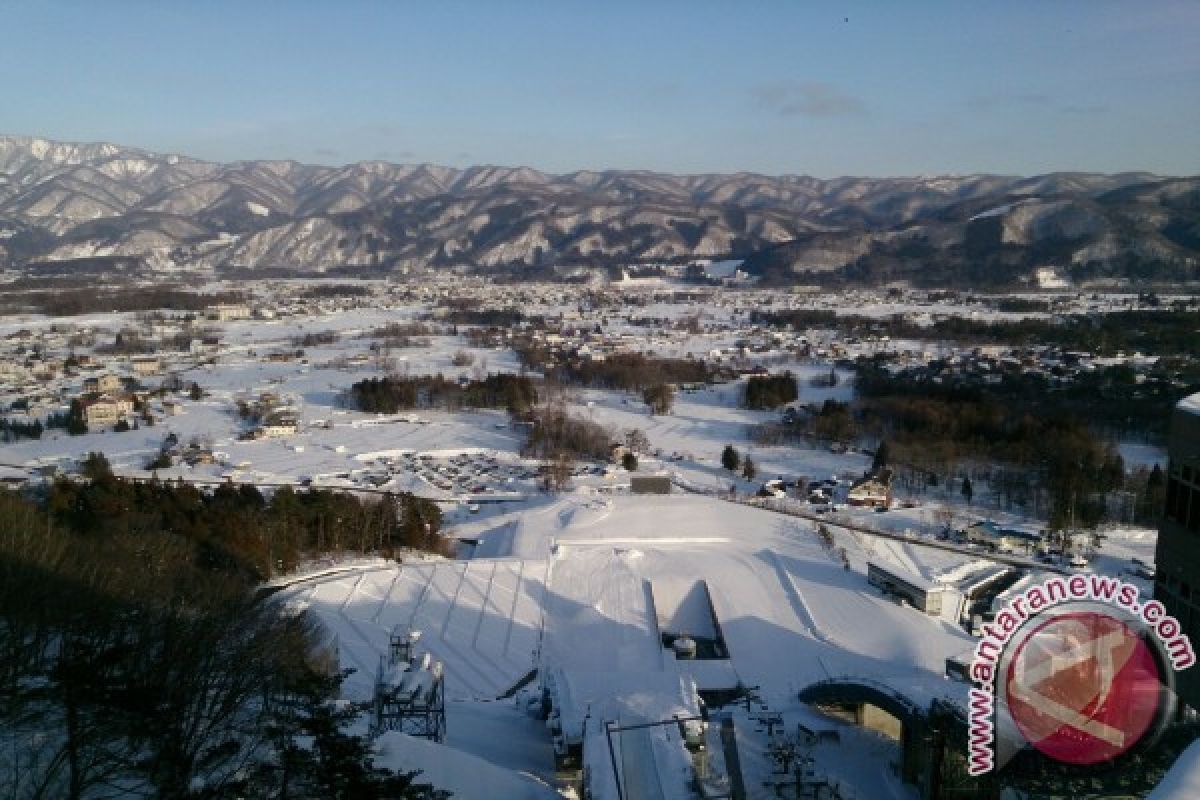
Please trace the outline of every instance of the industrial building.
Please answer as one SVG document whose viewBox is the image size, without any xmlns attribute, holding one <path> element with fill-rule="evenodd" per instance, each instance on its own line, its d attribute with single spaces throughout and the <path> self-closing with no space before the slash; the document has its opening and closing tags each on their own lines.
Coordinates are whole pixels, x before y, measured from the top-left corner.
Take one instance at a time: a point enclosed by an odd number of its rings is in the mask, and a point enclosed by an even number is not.
<svg viewBox="0 0 1200 800">
<path fill-rule="evenodd" d="M 931 581 L 921 576 L 906 573 L 892 567 L 868 562 L 868 583 L 880 589 L 884 594 L 902 601 L 927 614 L 940 617 L 952 621 L 957 621 L 961 615 L 964 600 L 962 592 L 951 586 Z"/>
</svg>

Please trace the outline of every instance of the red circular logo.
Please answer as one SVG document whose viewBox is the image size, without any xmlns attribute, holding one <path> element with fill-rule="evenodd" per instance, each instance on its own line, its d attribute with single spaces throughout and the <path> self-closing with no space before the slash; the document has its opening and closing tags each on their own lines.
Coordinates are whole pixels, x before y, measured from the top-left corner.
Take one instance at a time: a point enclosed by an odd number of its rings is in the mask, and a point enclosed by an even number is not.
<svg viewBox="0 0 1200 800">
<path fill-rule="evenodd" d="M 1141 637 L 1125 623 L 1109 614 L 1087 611 L 1059 615 L 1035 627 L 1019 645 L 1008 666 L 1005 688 L 1009 713 L 1022 735 L 1042 753 L 1061 762 L 1084 765 L 1107 761 L 1129 750 L 1145 735 L 1159 711 L 1162 675 L 1151 651 Z"/>
</svg>

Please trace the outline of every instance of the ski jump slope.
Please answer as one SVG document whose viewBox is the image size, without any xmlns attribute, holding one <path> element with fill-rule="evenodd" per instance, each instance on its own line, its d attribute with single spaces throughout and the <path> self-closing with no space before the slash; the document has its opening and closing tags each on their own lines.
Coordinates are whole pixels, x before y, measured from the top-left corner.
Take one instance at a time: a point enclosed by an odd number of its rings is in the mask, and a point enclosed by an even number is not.
<svg viewBox="0 0 1200 800">
<path fill-rule="evenodd" d="M 883 682 L 914 702 L 925 707 L 935 696 L 962 703 L 962 685 L 944 680 L 944 661 L 974 645 L 969 635 L 954 626 L 889 601 L 866 582 L 864 546 L 873 547 L 869 557 L 926 573 L 941 572 L 964 558 L 936 552 L 926 555 L 916 548 L 875 547 L 852 536 L 835 534 L 837 547 L 846 547 L 850 568 L 824 546 L 808 522 L 706 497 L 672 495 L 668 496 L 613 496 L 601 510 L 592 499 L 573 522 L 555 533 L 547 597 L 543 661 L 565 668 L 656 672 L 675 659 L 661 649 L 653 613 L 642 586 L 654 586 L 661 602 L 678 586 L 705 580 L 730 656 L 730 664 L 744 685 L 756 686 L 773 707 L 794 706 L 797 691 L 820 681 L 853 678 Z M 667 665 L 685 672 L 703 661 Z M 706 676 L 698 671 L 693 676 L 703 686 Z"/>
<path fill-rule="evenodd" d="M 936 696 L 962 702 L 960 686 L 943 679 L 944 662 L 974 645 L 972 638 L 956 627 L 890 602 L 866 583 L 865 561 L 896 559 L 898 566 L 928 574 L 943 571 L 966 558 L 911 548 L 882 547 L 839 533 L 835 545 L 846 548 L 852 568 L 824 548 L 808 522 L 696 495 L 601 497 L 570 494 L 533 510 L 496 517 L 478 535 L 487 558 L 387 566 L 331 576 L 287 589 L 288 601 L 313 610 L 336 637 L 343 666 L 357 669 L 346 687 L 356 698 L 367 695 L 393 626 L 422 630 L 421 646 L 446 665 L 449 698 L 494 699 L 534 668 L 540 643 L 543 667 L 662 672 L 664 658 L 649 588 L 705 580 L 738 677 L 778 705 L 794 704 L 796 692 L 813 683 L 842 677 L 883 681 L 913 701 L 925 705 Z"/>
<path fill-rule="evenodd" d="M 453 699 L 494 699 L 515 684 L 531 669 L 539 637 L 547 564 L 543 561 L 502 558 L 486 560 L 427 562 L 369 568 L 321 579 L 287 590 L 282 596 L 291 606 L 311 610 L 335 637 L 341 665 L 356 670 L 347 681 L 346 694 L 356 699 L 369 698 L 380 657 L 386 657 L 390 632 L 396 627 L 421 631 L 420 647 L 445 664 L 447 697 Z"/>
</svg>

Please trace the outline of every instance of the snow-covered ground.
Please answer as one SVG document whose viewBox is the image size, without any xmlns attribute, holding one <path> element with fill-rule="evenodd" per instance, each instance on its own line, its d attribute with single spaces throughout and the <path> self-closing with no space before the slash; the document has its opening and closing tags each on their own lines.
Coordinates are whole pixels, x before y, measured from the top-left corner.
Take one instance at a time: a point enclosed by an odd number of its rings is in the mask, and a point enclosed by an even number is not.
<svg viewBox="0 0 1200 800">
<path fill-rule="evenodd" d="M 494 700 L 532 667 L 574 674 L 577 691 L 604 691 L 617 678 L 596 682 L 592 674 L 639 676 L 642 685 L 656 685 L 670 675 L 682 675 L 703 687 L 758 686 L 762 699 L 774 709 L 803 713 L 795 692 L 816 682 L 837 676 L 883 682 L 922 705 L 939 696 L 962 703 L 964 687 L 942 677 L 945 660 L 971 647 L 972 640 L 963 630 L 887 600 L 866 584 L 865 559 L 930 574 L 939 573 L 967 560 L 896 543 L 868 543 L 847 535 L 836 539 L 852 559 L 849 570 L 820 542 L 811 525 L 770 512 L 707 497 L 600 495 L 583 489 L 477 533 L 484 557 L 467 561 L 371 568 L 312 581 L 284 593 L 288 601 L 313 610 L 336 637 L 343 665 L 359 670 L 348 680 L 348 691 L 360 699 L 367 692 L 394 625 L 422 630 L 421 646 L 446 665 L 448 695 L 462 701 L 451 710 L 449 745 L 506 764 L 509 757 L 488 750 L 474 736 L 456 741 L 454 715 L 466 712 L 468 700 L 503 709 Z M 704 581 L 729 652 L 728 663 L 677 660 L 663 645 L 653 603 L 675 604 L 683 586 Z M 885 761 L 857 776 L 847 769 L 844 780 L 867 787 L 891 785 Z M 526 726 L 520 715 L 497 711 L 488 724 Z M 583 708 L 604 698 L 577 698 Z M 896 746 L 879 740 L 871 749 Z"/>
<path fill-rule="evenodd" d="M 958 525 L 989 517 L 1002 524 L 1035 525 L 1036 521 L 990 510 L 985 486 L 968 507 L 955 490 L 913 499 L 923 504 L 883 513 L 845 507 L 828 516 L 835 543 L 828 549 L 809 521 L 717 498 L 733 484 L 743 497 L 769 478 L 840 479 L 840 490 L 870 467 L 870 456 L 818 447 L 755 445 L 750 429 L 780 415 L 740 408 L 742 380 L 678 394 L 672 413 L 652 416 L 638 394 L 593 389 L 566 392 L 571 411 L 608 428 L 618 442 L 632 429 L 644 432 L 650 451 L 639 454 L 640 472 L 669 474 L 676 492 L 668 496 L 630 496 L 628 473 L 614 465 L 582 464 L 565 494 L 542 491 L 533 461 L 519 454 L 525 437 L 502 411 L 416 411 L 382 416 L 347 409 L 340 398 L 355 381 L 384 374 L 363 334 L 385 324 L 415 321 L 431 309 L 425 301 L 313 311 L 284 320 L 213 323 L 222 338 L 219 353 L 178 359 L 179 377 L 204 389 L 201 400 L 174 394 L 183 413 L 172 415 L 151 399 L 159 423 L 123 433 L 97 432 L 71 437 L 60 431 L 0 446 L 3 476 L 21 474 L 19 467 L 58 463 L 67 468 L 90 451 L 104 452 L 119 473 L 142 476 L 167 435 L 208 445 L 215 462 L 157 470 L 161 478 L 287 483 L 413 492 L 442 501 L 446 534 L 461 540 L 465 560 L 407 558 L 400 564 L 372 558 L 306 565 L 306 576 L 286 576 L 276 599 L 312 612 L 331 633 L 342 666 L 354 669 L 344 688 L 350 700 L 368 700 L 392 630 L 421 630 L 420 647 L 444 665 L 448 703 L 445 746 L 387 733 L 378 744 L 382 763 L 425 770 L 425 779 L 465 797 L 554 797 L 551 731 L 524 704 L 554 672 L 575 692 L 579 716 L 610 713 L 623 720 L 688 709 L 678 687 L 756 686 L 759 699 L 791 725 L 815 713 L 796 699 L 799 689 L 834 677 L 881 683 L 922 706 L 937 696 L 961 704 L 966 686 L 943 678 L 945 660 L 969 650 L 975 641 L 959 627 L 889 601 L 866 582 L 868 560 L 932 582 L 981 570 L 985 553 L 965 556 L 840 528 L 838 521 L 935 538 L 950 515 Z M 828 360 L 803 360 L 746 321 L 750 311 L 794 306 L 876 316 L 951 314 L 987 319 L 1010 318 L 968 298 L 946 305 L 870 292 L 800 298 L 748 293 L 674 302 L 671 283 L 619 285 L 618 291 L 662 293 L 634 307 L 588 313 L 571 289 L 495 288 L 496 302 L 586 329 L 598 324 L 653 354 L 765 363 L 798 375 L 801 404 L 853 399 L 852 372 L 838 367 L 835 387 L 812 385 L 834 369 Z M 842 744 L 813 747 L 817 768 L 862 798 L 911 798 L 913 790 L 896 779 L 897 743 L 867 731 L 824 719 L 839 730 Z M 428 346 L 393 349 L 389 368 L 414 375 L 441 374 L 450 379 L 521 369 L 513 350 L 476 347 L 446 326 L 427 336 Z M 1111 529 L 1088 568 L 1150 585 L 1132 574 L 1154 563 L 1155 531 Z M 299 417 L 295 435 L 245 442 L 236 404 L 268 392 L 279 395 Z M 750 798 L 774 796 L 762 783 L 771 768 L 754 720 L 739 710 L 734 718 Z M 678 767 L 679 744 L 653 733 L 621 739 L 622 768 L 644 782 L 678 785 L 630 754 L 641 748 Z M 663 644 L 662 633 L 710 635 L 718 625 L 728 658 L 678 660 Z M 140 324 L 135 314 L 92 314 L 70 320 L 107 341 L 116 328 Z M 745 481 L 720 467 L 721 450 L 731 444 L 758 465 L 758 480 Z M 1166 463 L 1161 447 L 1123 441 L 1119 446 L 1127 467 Z M 49 331 L 55 320 L 27 315 L 0 321 L 0 336 Z M 857 353 L 902 349 L 940 351 L 943 343 L 875 341 L 857 344 Z M 337 334 L 287 360 L 269 360 L 266 354 L 297 350 L 305 334 Z M 701 329 L 687 334 L 671 325 L 687 317 L 697 317 Z M 447 287 L 408 287 L 427 299 Z M 73 376 L 58 388 L 75 395 L 81 381 Z M 825 347 L 825 334 L 812 333 L 813 345 Z M 537 680 L 516 690 L 536 669 Z M 461 351 L 471 364 L 455 365 Z"/>
<path fill-rule="evenodd" d="M 532 667 L 541 627 L 546 562 L 511 559 L 489 559 L 395 565 L 355 570 L 312 581 L 280 593 L 280 598 L 292 607 L 315 612 L 335 638 L 342 665 L 355 670 L 346 683 L 346 694 L 357 700 L 369 699 L 381 658 L 387 654 L 389 635 L 394 629 L 422 631 L 421 647 L 445 665 L 447 697 L 455 699 L 493 700 L 519 681 Z"/>
</svg>

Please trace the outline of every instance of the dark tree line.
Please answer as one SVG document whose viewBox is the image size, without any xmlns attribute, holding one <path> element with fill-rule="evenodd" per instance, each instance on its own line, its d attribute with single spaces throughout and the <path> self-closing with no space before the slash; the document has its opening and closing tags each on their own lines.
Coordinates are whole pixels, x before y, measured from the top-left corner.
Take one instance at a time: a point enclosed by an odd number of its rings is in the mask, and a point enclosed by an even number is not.
<svg viewBox="0 0 1200 800">
<path fill-rule="evenodd" d="M 1058 528 L 1070 525 L 1095 526 L 1105 514 L 1104 494 L 1123 487 L 1125 475 L 1123 460 L 1113 447 L 1100 441 L 1084 419 L 1063 413 L 1032 413 L 1029 408 L 984 395 L 947 396 L 908 394 L 891 395 L 871 393 L 861 401 L 856 414 L 842 415 L 838 432 L 842 441 L 887 435 L 890 459 L 933 476 L 954 473 L 960 464 L 986 462 L 998 465 L 994 489 L 1013 502 L 1034 503 L 1033 491 L 1045 492 L 1050 524 Z M 820 425 L 823 415 L 817 414 L 812 424 Z"/>
<path fill-rule="evenodd" d="M 150 354 L 156 352 L 159 348 L 159 343 L 153 340 L 144 338 L 138 330 L 131 328 L 123 328 L 115 334 L 112 343 L 97 345 L 96 353 L 120 355 L 131 355 Z"/>
<path fill-rule="evenodd" d="M 383 349 L 390 348 L 423 347 L 429 344 L 429 337 L 438 331 L 426 324 L 417 322 L 393 323 L 375 327 L 359 337 L 378 340 L 371 345 L 372 351 L 377 352 Z"/>
<path fill-rule="evenodd" d="M 984 480 L 997 504 L 1022 507 L 1045 516 L 1053 527 L 1094 526 L 1112 512 L 1124 518 L 1152 524 L 1161 505 L 1163 476 L 1147 469 L 1128 474 L 1119 452 L 1099 437 L 1088 417 L 1048 403 L 1019 402 L 992 387 L 913 382 L 869 367 L 860 369 L 858 383 L 860 398 L 852 404 L 830 399 L 788 415 L 784 422 L 758 426 L 753 432 L 755 440 L 765 444 L 801 440 L 850 445 L 878 442 L 875 461 L 893 467 L 900 485 L 915 490 L 949 485 L 958 476 L 976 498 Z M 1112 511 L 1113 491 L 1127 492 L 1124 512 Z"/>
<path fill-rule="evenodd" d="M 748 378 L 745 389 L 743 403 L 746 408 L 757 410 L 772 409 L 795 401 L 799 396 L 796 378 L 789 370 L 781 373 L 762 376 L 752 376 Z"/>
<path fill-rule="evenodd" d="M 88 431 L 82 403 L 78 398 L 73 398 L 68 410 L 64 412 L 51 412 L 47 417 L 45 426 L 48 430 L 56 428 L 65 430 L 69 435 L 85 435 Z"/>
<path fill-rule="evenodd" d="M 284 486 L 267 498 L 253 486 L 224 484 L 208 492 L 188 484 L 152 481 L 137 482 L 114 477 L 104 457 L 94 453 L 85 464 L 86 481 L 57 480 L 46 491 L 45 506 L 54 523 L 77 535 L 99 537 L 124 535 L 183 539 L 189 544 L 199 567 L 243 576 L 248 580 L 262 580 L 279 571 L 290 571 L 304 558 L 332 552 L 354 552 L 390 555 L 399 548 L 437 549 L 441 515 L 436 504 L 404 492 L 376 500 L 365 500 L 348 493 L 322 490 L 296 491 Z"/>
<path fill-rule="evenodd" d="M 1141 377 L 1129 366 L 1121 364 L 1078 373 L 1068 382 L 1052 386 L 1045 375 L 1014 370 L 999 374 L 999 382 L 985 385 L 977 379 L 949 371 L 945 363 L 935 359 L 922 369 L 893 374 L 874 360 L 860 360 L 856 380 L 857 393 L 865 397 L 902 395 L 940 398 L 953 402 L 972 402 L 989 397 L 1017 406 L 1039 415 L 1071 415 L 1086 418 L 1095 426 L 1116 436 L 1140 435 L 1155 437 L 1165 435 L 1171 409 L 1178 400 L 1200 386 L 1200 364 L 1181 364 L 1179 359 L 1160 359 L 1160 364 L 1149 374 Z"/>
<path fill-rule="evenodd" d="M 650 357 L 635 353 L 621 353 L 608 355 L 604 359 L 562 358 L 544 347 L 528 342 L 515 346 L 516 351 L 525 366 L 542 371 L 547 381 L 564 386 L 640 391 L 665 383 L 708 383 L 727 376 L 703 360 Z"/>
<path fill-rule="evenodd" d="M 447 380 L 442 375 L 413 377 L 395 376 L 365 379 L 352 384 L 347 400 L 358 410 L 377 413 L 391 413 L 418 408 L 439 408 L 452 410 L 462 408 L 502 408 L 514 413 L 524 413 L 536 403 L 538 395 L 531 379 L 525 375 L 503 374 L 490 374 L 484 378 L 463 383 Z"/>
<path fill-rule="evenodd" d="M 0 305 L 0 311 L 14 312 L 28 307 L 49 316 L 67 316 L 100 312 L 133 312 L 165 309 L 180 311 L 201 311 L 218 304 L 244 302 L 245 294 L 238 292 L 203 293 L 167 286 L 149 286 L 112 289 L 78 288 L 73 287 L 54 290 L 10 294 Z"/>
<path fill-rule="evenodd" d="M 899 314 L 880 318 L 857 315 L 839 315 L 831 310 L 754 311 L 750 317 L 753 322 L 777 327 L 792 326 L 796 329 L 828 328 L 855 335 L 886 334 L 894 339 L 949 340 L 972 344 L 998 344 L 1024 347 L 1048 345 L 1109 356 L 1121 351 L 1200 357 L 1200 337 L 1196 336 L 1196 312 L 1183 309 L 1161 310 L 1127 310 L 1095 315 L 1081 314 L 1059 315 L 1053 318 L 1031 317 L 1020 320 L 991 320 L 954 316 L 938 319 L 931 325 L 918 324 Z"/>
<path fill-rule="evenodd" d="M 588 419 L 571 414 L 562 404 L 552 404 L 534 411 L 531 415 L 531 426 L 523 451 L 525 455 L 548 459 L 570 459 L 606 460 L 610 453 L 610 448 L 614 441 L 612 433 L 606 428 Z"/>
<path fill-rule="evenodd" d="M 474 325 L 509 329 L 515 327 L 527 319 L 525 314 L 517 309 L 491 309 L 451 308 L 442 319 L 446 322 L 457 325 Z"/>
<path fill-rule="evenodd" d="M 314 800 L 321 798 L 422 798 L 431 796 L 412 777 L 378 769 L 364 740 L 345 732 L 346 710 L 335 705 L 341 678 L 323 634 L 306 616 L 254 597 L 251 577 L 207 557 L 204 543 L 161 525 L 83 526 L 60 522 L 60 513 L 12 492 L 0 491 L 0 784 L 12 798 L 160 798 L 164 800 L 213 800 L 230 797 Z"/>
<path fill-rule="evenodd" d="M 6 418 L 0 418 L 0 441 L 7 443 L 15 442 L 23 438 L 34 439 L 39 439 L 44 431 L 44 427 L 39 420 L 28 422 Z"/>
<path fill-rule="evenodd" d="M 339 335 L 336 331 L 328 330 L 327 331 L 311 332 L 307 333 L 302 336 L 296 336 L 292 338 L 291 342 L 294 347 L 315 347 L 334 344 L 338 341 Z"/>
</svg>

